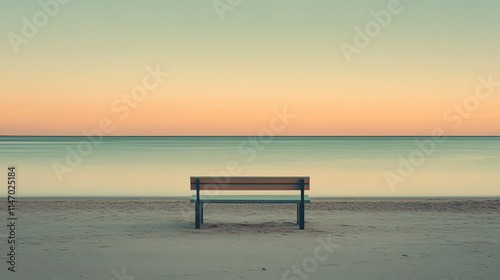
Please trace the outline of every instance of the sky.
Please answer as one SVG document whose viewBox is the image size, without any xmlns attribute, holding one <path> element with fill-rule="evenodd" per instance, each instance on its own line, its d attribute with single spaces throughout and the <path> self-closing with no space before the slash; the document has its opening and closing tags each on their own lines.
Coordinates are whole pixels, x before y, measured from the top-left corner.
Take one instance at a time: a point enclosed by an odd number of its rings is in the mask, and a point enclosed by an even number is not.
<svg viewBox="0 0 500 280">
<path fill-rule="evenodd" d="M 0 5 L 0 113 L 0 135 L 82 135 L 85 130 L 100 129 L 103 122 L 112 125 L 112 130 L 102 131 L 106 135 L 256 135 L 268 126 L 278 110 L 295 116 L 283 131 L 275 131 L 276 135 L 430 135 L 439 127 L 448 135 L 500 135 L 500 36 L 499 0 L 453 1 L 293 0 L 206 0 L 152 1 L 42 0 L 38 1 L 2 1 Z"/>
</svg>

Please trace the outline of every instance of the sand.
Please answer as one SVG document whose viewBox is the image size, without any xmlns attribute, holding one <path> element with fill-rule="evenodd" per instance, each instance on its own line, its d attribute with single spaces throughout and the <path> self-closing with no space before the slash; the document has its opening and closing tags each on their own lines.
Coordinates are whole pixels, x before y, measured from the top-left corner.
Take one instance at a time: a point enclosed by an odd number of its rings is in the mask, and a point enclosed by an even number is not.
<svg viewBox="0 0 500 280">
<path fill-rule="evenodd" d="M 209 204 L 205 209 L 205 223 L 201 230 L 194 229 L 194 207 L 187 199 L 21 199 L 17 204 L 16 238 L 16 273 L 8 271 L 9 264 L 2 260 L 0 279 L 114 279 L 118 280 L 145 279 L 498 279 L 500 272 L 500 199 L 312 199 L 312 203 L 306 206 L 306 229 L 301 231 L 295 223 L 296 216 L 295 205 L 261 204 Z M 6 225 L 0 232 L 1 254 L 6 261 L 8 233 Z M 1 201 L 2 217 L 6 214 L 6 199 Z"/>
</svg>

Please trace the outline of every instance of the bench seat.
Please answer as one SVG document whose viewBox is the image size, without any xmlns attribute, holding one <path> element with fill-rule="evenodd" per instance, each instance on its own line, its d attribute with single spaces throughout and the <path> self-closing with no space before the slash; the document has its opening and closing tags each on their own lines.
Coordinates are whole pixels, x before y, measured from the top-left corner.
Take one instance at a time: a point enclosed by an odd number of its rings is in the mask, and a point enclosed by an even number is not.
<svg viewBox="0 0 500 280">
<path fill-rule="evenodd" d="M 203 203 L 301 203 L 301 195 L 200 195 L 200 202 Z M 304 203 L 310 203 L 310 199 L 308 195 L 304 195 Z M 190 200 L 191 204 L 196 202 L 196 195 L 193 195 Z"/>
</svg>

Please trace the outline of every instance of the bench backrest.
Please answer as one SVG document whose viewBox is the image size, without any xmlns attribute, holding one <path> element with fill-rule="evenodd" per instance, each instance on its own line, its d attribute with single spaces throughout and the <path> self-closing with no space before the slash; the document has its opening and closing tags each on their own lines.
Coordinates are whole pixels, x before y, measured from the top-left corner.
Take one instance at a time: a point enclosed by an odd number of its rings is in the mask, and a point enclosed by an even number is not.
<svg viewBox="0 0 500 280">
<path fill-rule="evenodd" d="M 303 184 L 305 190 L 310 190 L 309 177 L 200 177 L 192 176 L 190 179 L 191 190 L 197 190 L 197 181 L 199 185 L 199 190 L 301 190 Z"/>
</svg>

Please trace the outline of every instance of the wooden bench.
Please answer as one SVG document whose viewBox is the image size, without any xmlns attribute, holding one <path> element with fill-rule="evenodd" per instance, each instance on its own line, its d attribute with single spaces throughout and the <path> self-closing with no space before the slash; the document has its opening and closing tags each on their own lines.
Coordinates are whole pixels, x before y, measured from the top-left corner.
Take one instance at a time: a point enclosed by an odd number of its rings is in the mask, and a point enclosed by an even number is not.
<svg viewBox="0 0 500 280">
<path fill-rule="evenodd" d="M 192 176 L 190 179 L 191 190 L 196 190 L 196 194 L 191 197 L 190 201 L 195 204 L 195 228 L 199 229 L 203 223 L 203 203 L 297 203 L 297 223 L 300 229 L 304 229 L 305 225 L 305 218 L 304 203 L 310 203 L 309 196 L 304 194 L 304 190 L 310 190 L 309 177 L 196 177 Z M 224 190 L 291 190 L 300 191 L 300 195 L 219 195 L 218 192 Z M 200 195 L 200 191 L 213 191 L 217 195 Z"/>
</svg>

